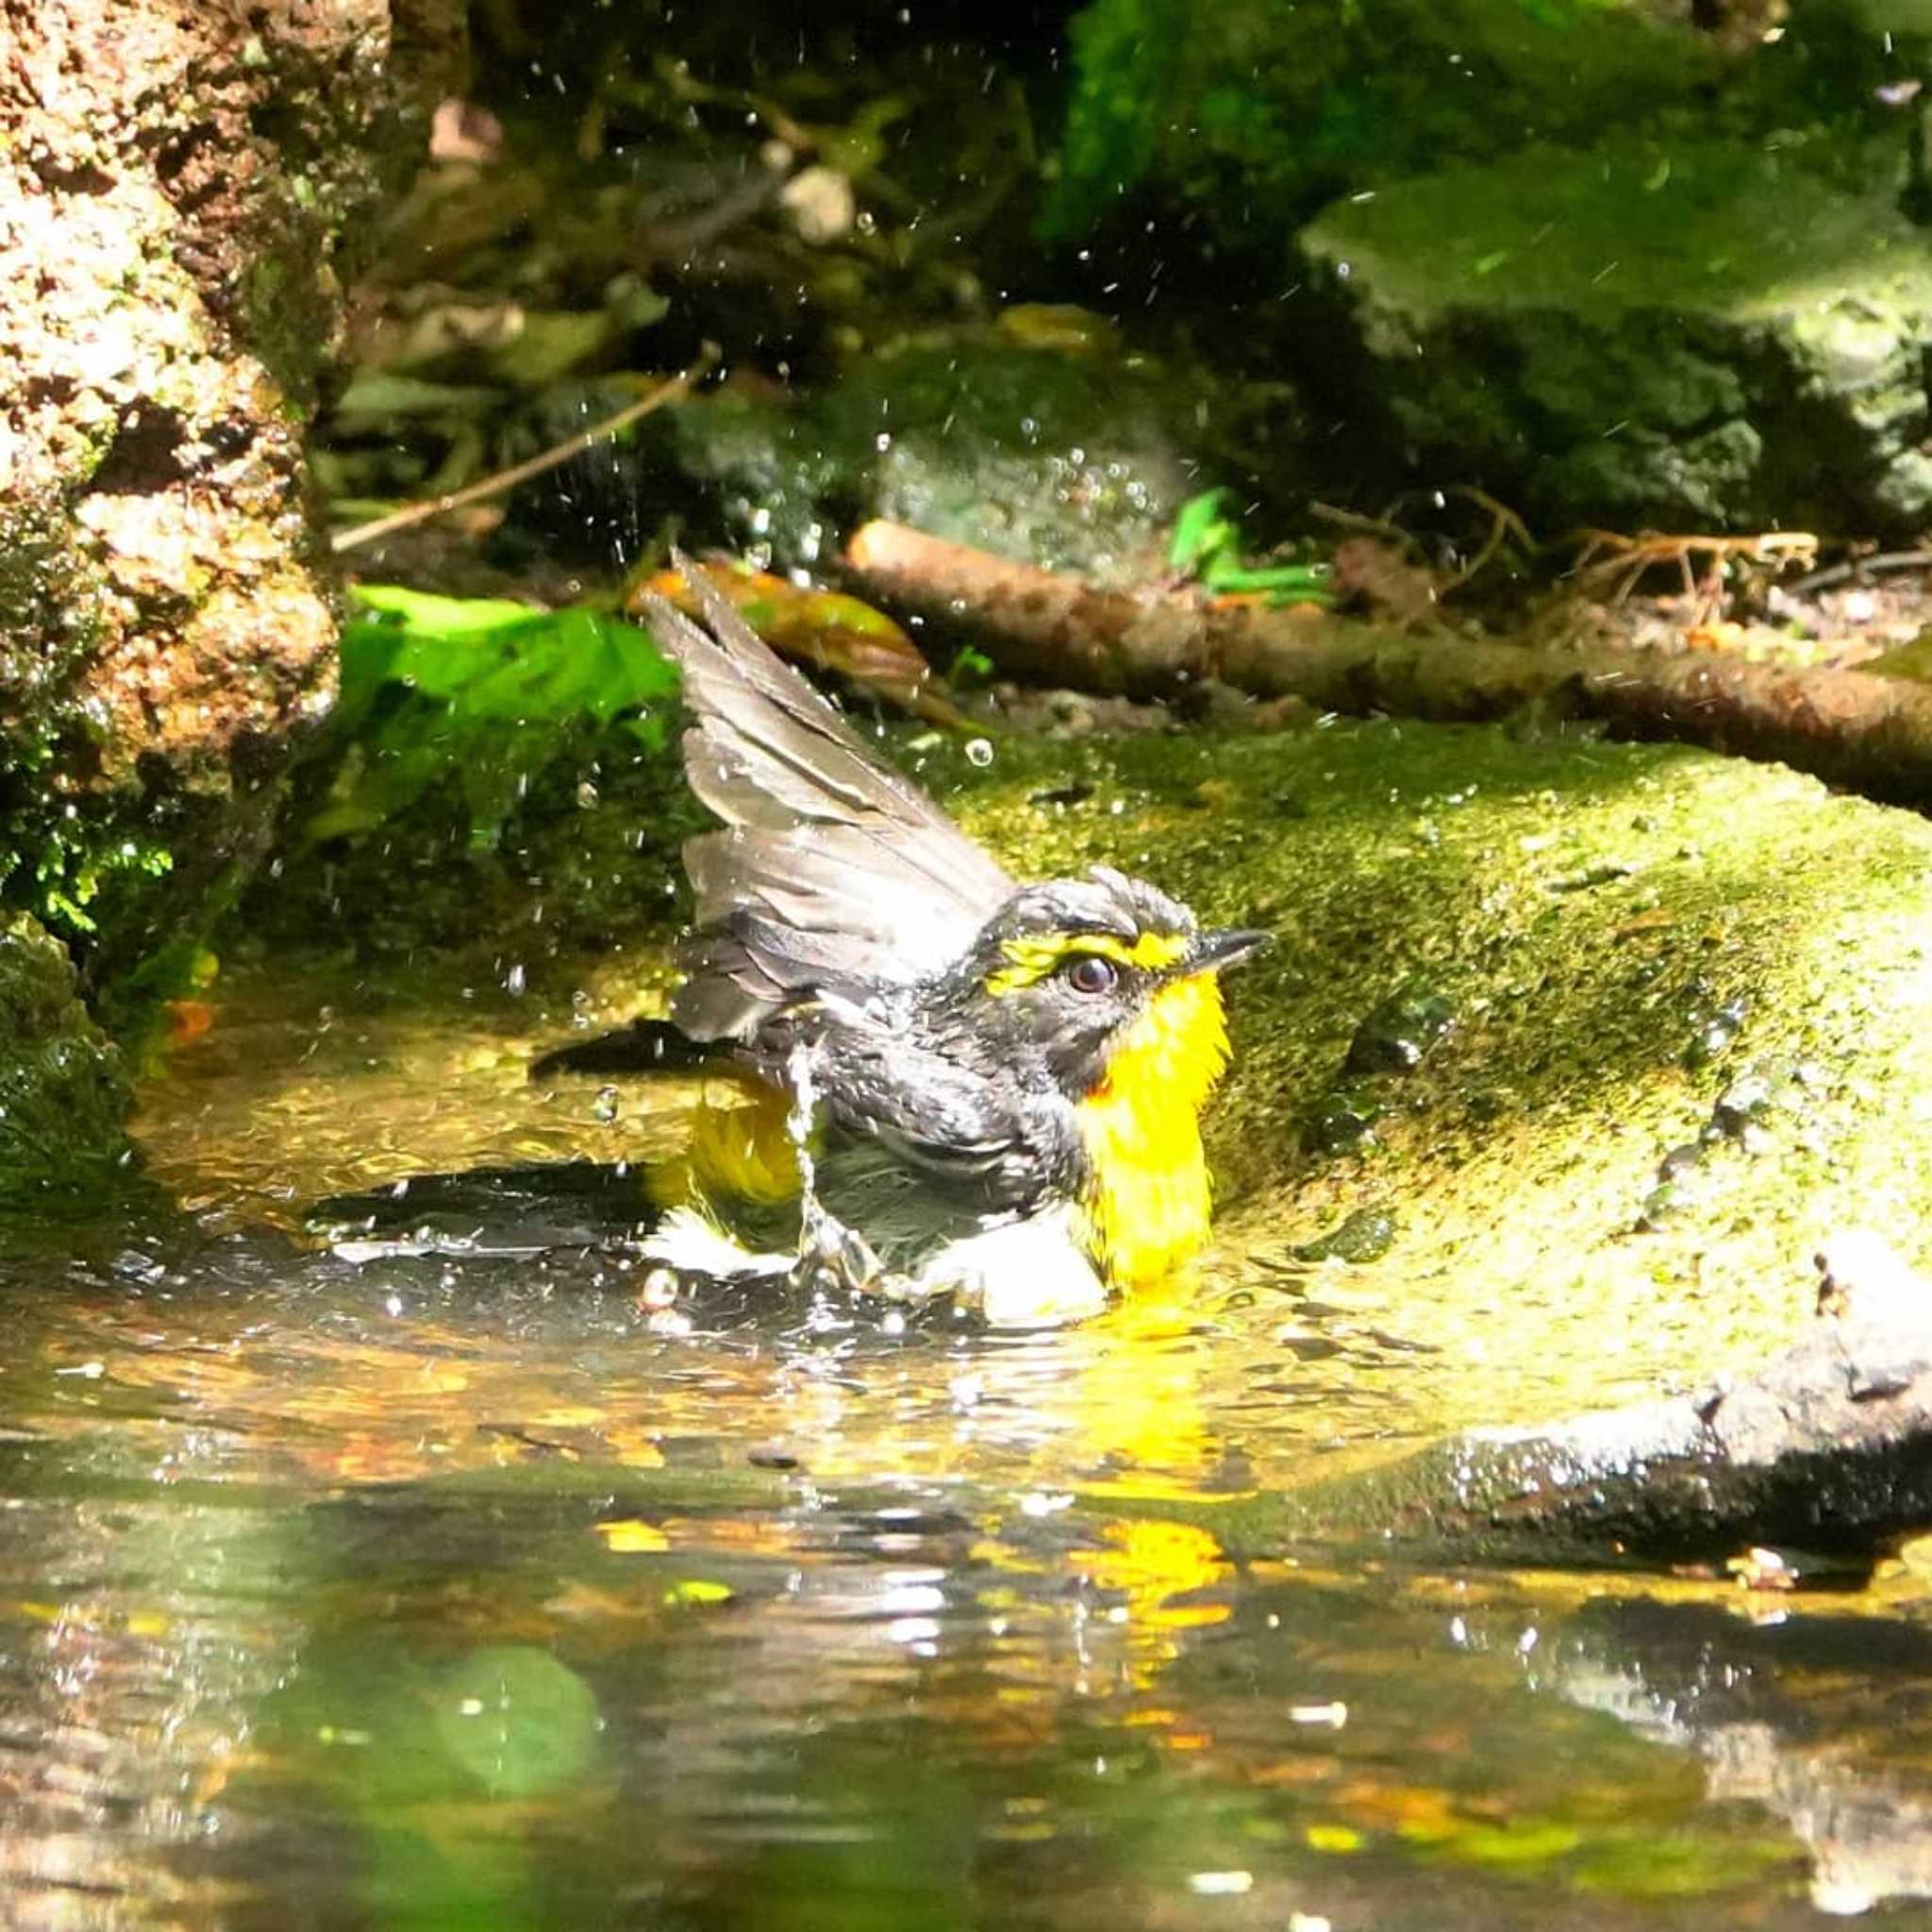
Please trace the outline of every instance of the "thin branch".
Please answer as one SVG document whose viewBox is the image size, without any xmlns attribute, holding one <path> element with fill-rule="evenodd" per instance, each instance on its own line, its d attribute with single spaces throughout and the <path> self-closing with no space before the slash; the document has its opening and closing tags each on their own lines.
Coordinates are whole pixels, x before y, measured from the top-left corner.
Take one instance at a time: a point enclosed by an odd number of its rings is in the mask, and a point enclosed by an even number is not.
<svg viewBox="0 0 1932 1932">
<path fill-rule="evenodd" d="M 1535 556 L 1539 546 L 1518 512 L 1476 486 L 1456 485 L 1450 491 L 1472 503 L 1491 518 L 1491 530 L 1476 554 L 1457 572 L 1448 588 L 1458 588 L 1478 575 L 1501 549 L 1506 539 L 1513 536 L 1527 556 Z"/>
<path fill-rule="evenodd" d="M 1932 567 L 1932 549 L 1915 549 L 1857 558 L 1817 571 L 1783 588 L 1786 595 L 1806 594 L 1872 574 Z"/>
<path fill-rule="evenodd" d="M 483 478 L 454 492 L 410 504 L 376 519 L 336 533 L 331 540 L 331 550 L 338 555 L 453 510 L 506 492 L 522 483 L 557 467 L 661 408 L 683 397 L 718 361 L 722 353 L 718 344 L 707 341 L 692 364 L 634 403 L 532 458 Z"/>
<path fill-rule="evenodd" d="M 1368 515 L 1312 499 L 1308 506 L 1311 515 L 1343 529 L 1387 538 L 1405 545 L 1414 545 L 1417 541 L 1412 534 L 1389 519 Z"/>
</svg>

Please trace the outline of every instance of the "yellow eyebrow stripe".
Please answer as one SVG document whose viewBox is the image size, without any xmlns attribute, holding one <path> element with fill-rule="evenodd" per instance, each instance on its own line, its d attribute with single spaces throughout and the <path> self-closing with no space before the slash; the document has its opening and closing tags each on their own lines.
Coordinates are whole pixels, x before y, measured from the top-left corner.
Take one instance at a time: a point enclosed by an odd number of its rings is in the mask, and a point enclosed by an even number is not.
<svg viewBox="0 0 1932 1932">
<path fill-rule="evenodd" d="M 1125 966 L 1155 972 L 1174 966 L 1185 958 L 1192 941 L 1184 936 L 1146 931 L 1130 942 L 1107 933 L 1074 933 L 1007 939 L 1000 945 L 1010 965 L 991 974 L 983 984 L 988 994 L 997 998 L 1031 986 L 1052 975 L 1067 958 L 1077 956 L 1097 956 Z"/>
</svg>

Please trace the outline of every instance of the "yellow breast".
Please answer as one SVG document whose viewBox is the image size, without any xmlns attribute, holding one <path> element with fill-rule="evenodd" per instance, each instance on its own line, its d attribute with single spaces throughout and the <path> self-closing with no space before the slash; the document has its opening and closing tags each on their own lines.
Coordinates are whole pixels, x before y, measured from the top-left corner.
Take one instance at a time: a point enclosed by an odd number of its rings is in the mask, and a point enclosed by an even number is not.
<svg viewBox="0 0 1932 1932">
<path fill-rule="evenodd" d="M 1153 1285 L 1192 1256 L 1208 1240 L 1212 1194 L 1199 1131 L 1199 1112 L 1226 1065 L 1228 1046 L 1221 991 L 1215 974 L 1203 974 L 1171 983 L 1157 991 L 1116 1046 L 1104 1081 L 1077 1106 L 1080 1127 L 1092 1173 L 1087 1213 L 1090 1247 L 1111 1281 L 1127 1290 Z"/>
</svg>

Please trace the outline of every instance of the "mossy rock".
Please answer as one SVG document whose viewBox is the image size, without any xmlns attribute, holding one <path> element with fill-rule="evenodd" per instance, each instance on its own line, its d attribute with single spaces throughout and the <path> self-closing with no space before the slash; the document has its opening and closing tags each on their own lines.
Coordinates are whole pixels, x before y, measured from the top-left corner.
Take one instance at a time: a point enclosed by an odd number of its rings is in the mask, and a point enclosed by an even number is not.
<svg viewBox="0 0 1932 1932">
<path fill-rule="evenodd" d="M 1144 873 L 1189 898 L 1208 924 L 1266 924 L 1277 943 L 1229 981 L 1235 1065 L 1209 1124 L 1223 1207 L 1213 1276 L 1261 1296 L 1280 1320 L 1308 1302 L 1345 1306 L 1335 1360 L 1299 1363 L 1297 1384 L 1337 1402 L 1337 1428 L 1357 1433 L 1369 1358 L 1385 1370 L 1390 1427 L 1428 1431 L 1574 1412 L 1701 1378 L 1784 1345 L 1810 1317 L 1813 1251 L 1834 1230 L 1875 1228 L 1909 1259 L 1932 1259 L 1932 1109 L 1922 1041 L 1932 958 L 1932 828 L 1918 817 L 1838 795 L 1806 776 L 1679 748 L 1520 741 L 1497 729 L 1369 724 L 1283 736 L 1087 741 L 1070 774 L 1066 748 L 1006 744 L 985 780 L 959 772 L 956 810 L 1028 875 L 1108 862 Z M 1363 1053 L 1358 1042 L 1406 1024 L 1417 1056 Z M 951 786 L 950 752 L 926 775 Z"/>
<path fill-rule="evenodd" d="M 942 341 L 913 345 L 858 369 L 824 399 L 820 415 L 841 443 L 870 439 L 874 451 L 869 512 L 1051 569 L 1080 569 L 1105 581 L 1134 581 L 1158 571 L 1174 511 L 1199 487 L 1200 458 L 1209 441 L 1193 419 L 1196 401 L 1208 410 L 1200 380 L 1106 346 L 1083 353 Z"/>
<path fill-rule="evenodd" d="M 322 808 L 339 766 L 320 761 L 299 773 L 282 818 L 282 858 L 242 894 L 233 918 L 213 936 L 217 950 L 242 958 L 321 953 L 399 973 L 420 955 L 462 955 L 486 977 L 500 976 L 508 958 L 536 982 L 653 924 L 675 925 L 685 906 L 675 873 L 679 843 L 709 821 L 683 790 L 674 749 L 649 750 L 623 727 L 601 731 L 588 723 L 557 732 L 540 763 L 523 774 L 517 802 L 487 840 L 476 836 L 460 775 L 454 771 L 378 828 L 355 837 L 310 841 L 302 828 Z"/>
<path fill-rule="evenodd" d="M 131 1156 L 122 1127 L 131 1101 L 117 1054 L 77 1000 L 73 971 L 60 945 L 31 918 L 17 912 L 0 914 L 0 1201 L 16 1206 L 68 1189 L 94 1189 L 125 1167 Z"/>
<path fill-rule="evenodd" d="M 1002 738 L 987 769 L 941 734 L 898 735 L 907 768 L 1024 877 L 1118 864 L 1179 892 L 1212 924 L 1267 925 L 1276 943 L 1228 979 L 1234 1065 L 1208 1120 L 1221 1213 L 1200 1283 L 1174 1283 L 1101 1320 L 1096 1349 L 1181 1308 L 1176 1327 L 1207 1384 L 1253 1376 L 1262 1386 L 1206 1406 L 1218 1417 L 1270 1407 L 1251 1451 L 1257 1485 L 1292 1481 L 1305 1446 L 1342 1439 L 1362 1457 L 1479 1423 L 1523 1424 L 1689 1386 L 1782 1348 L 1811 1321 L 1814 1251 L 1836 1232 L 1874 1229 L 1912 1262 L 1932 1263 L 1932 1102 L 1922 1041 L 1932 967 L 1932 824 L 1774 768 L 1680 748 L 1381 722 L 1268 735 L 1191 733 L 1059 742 Z M 545 962 L 526 907 L 513 960 L 531 964 L 526 996 L 488 998 L 466 967 L 448 1007 L 302 1077 L 316 1131 L 266 1149 L 277 1201 L 394 1179 L 399 1148 L 366 1120 L 410 1119 L 408 1158 L 451 1172 L 517 1158 L 644 1160 L 675 1144 L 676 1097 L 641 1082 L 617 1108 L 529 1084 L 519 1038 L 548 1048 L 575 1024 L 616 1024 L 662 992 L 667 923 L 640 867 L 628 921 L 596 958 Z M 151 1120 L 157 1164 L 188 1192 L 230 1187 L 263 1152 L 256 1106 L 206 1115 L 205 1098 L 179 1085 Z M 612 786 L 589 808 L 555 788 L 553 827 L 528 827 L 533 851 L 564 839 L 609 855 L 663 806 Z M 1163 1399 L 1137 1453 L 1158 1468 L 1181 1424 Z M 377 1001 L 404 983 L 399 962 L 356 979 Z M 531 903 L 552 906 L 568 881 L 530 878 Z M 668 841 L 648 857 L 659 892 L 672 866 Z M 283 1002 L 295 968 L 284 953 L 272 966 Z"/>
<path fill-rule="evenodd" d="M 1932 327 L 1932 253 L 1882 192 L 1847 193 L 1786 156 L 1710 143 L 1624 142 L 1591 154 L 1543 150 L 1394 184 L 1370 200 L 1334 205 L 1304 230 L 1298 246 L 1346 312 L 1363 384 L 1392 440 L 1510 496 L 1543 521 L 1848 529 L 1913 527 L 1932 507 L 1932 461 L 1922 450 L 1929 417 L 1922 345 Z"/>
<path fill-rule="evenodd" d="M 1454 160 L 1492 158 L 1532 141 L 1591 141 L 1605 125 L 1626 127 L 1669 113 L 1712 81 L 1723 62 L 1710 40 L 1624 0 L 1346 0 L 1340 6 L 1281 6 L 1277 0 L 1232 0 L 1206 14 L 1184 0 L 1091 0 L 1071 25 L 1075 80 L 1047 224 L 1054 235 L 1073 237 L 1117 209 L 1141 214 L 1151 202 L 1184 208 L 1191 234 L 1185 242 L 1167 221 L 1154 225 L 1159 249 L 1275 245 L 1331 195 L 1364 190 Z"/>
</svg>

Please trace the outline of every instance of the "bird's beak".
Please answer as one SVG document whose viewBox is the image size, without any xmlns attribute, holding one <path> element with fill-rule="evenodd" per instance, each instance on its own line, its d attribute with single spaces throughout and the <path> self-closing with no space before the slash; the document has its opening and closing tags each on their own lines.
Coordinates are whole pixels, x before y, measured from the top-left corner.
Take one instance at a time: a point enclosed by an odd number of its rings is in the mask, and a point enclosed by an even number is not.
<svg viewBox="0 0 1932 1932">
<path fill-rule="evenodd" d="M 1220 971 L 1241 962 L 1272 941 L 1273 935 L 1267 931 L 1251 929 L 1223 929 L 1203 934 L 1192 947 L 1186 969 L 1191 972 Z"/>
</svg>

